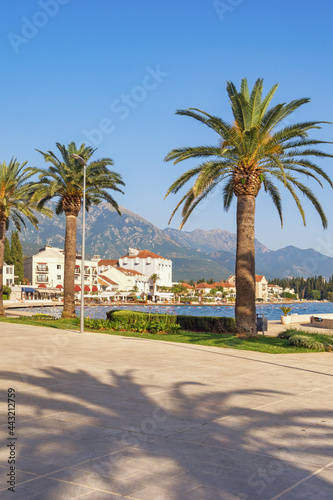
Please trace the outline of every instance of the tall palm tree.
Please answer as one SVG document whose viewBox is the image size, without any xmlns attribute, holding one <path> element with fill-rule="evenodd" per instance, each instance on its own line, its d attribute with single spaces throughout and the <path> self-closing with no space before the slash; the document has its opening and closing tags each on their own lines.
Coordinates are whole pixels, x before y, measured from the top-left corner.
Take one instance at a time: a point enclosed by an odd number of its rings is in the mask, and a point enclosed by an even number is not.
<svg viewBox="0 0 333 500">
<path fill-rule="evenodd" d="M 255 260 L 254 239 L 255 201 L 261 187 L 270 195 L 283 223 L 280 192 L 274 181 L 279 181 L 291 193 L 305 225 L 304 211 L 297 193 L 298 190 L 312 203 L 319 214 L 324 228 L 327 226 L 327 219 L 319 202 L 310 189 L 298 179 L 303 175 L 314 179 L 322 186 L 321 179 L 325 180 L 333 187 L 332 182 L 328 176 L 310 157 L 333 157 L 315 148 L 326 141 L 307 137 L 311 129 L 320 129 L 323 122 L 310 121 L 285 126 L 284 120 L 296 110 L 311 100 L 304 98 L 268 108 L 278 85 L 273 86 L 266 96 L 262 97 L 263 79 L 258 79 L 250 93 L 247 80 L 243 78 L 239 92 L 233 83 L 227 82 L 227 90 L 234 119 L 233 123 L 228 123 L 222 119 L 195 108 L 177 111 L 177 114 L 191 117 L 206 125 L 219 135 L 219 144 L 210 146 L 187 147 L 172 150 L 164 160 L 177 163 L 190 158 L 203 159 L 202 163 L 186 172 L 171 185 L 166 194 L 177 193 L 190 179 L 195 178 L 193 185 L 180 200 L 171 216 L 170 221 L 178 209 L 182 204 L 182 227 L 198 204 L 220 183 L 224 183 L 223 192 L 223 209 L 228 210 L 234 195 L 237 199 L 236 304 L 236 322 L 238 330 L 256 334 L 255 288 Z"/>
<path fill-rule="evenodd" d="M 65 252 L 64 287 L 64 306 L 62 315 L 64 318 L 75 317 L 74 283 L 75 273 L 77 229 L 77 218 L 81 208 L 81 201 L 83 197 L 83 169 L 81 163 L 72 157 L 73 154 L 80 156 L 87 164 L 86 173 L 86 210 L 88 211 L 92 204 L 96 205 L 103 201 L 108 202 L 120 214 L 118 204 L 107 190 L 122 192 L 118 185 L 124 185 L 120 174 L 109 170 L 108 166 L 114 165 L 110 158 L 104 158 L 88 162 L 95 151 L 94 149 L 84 144 L 78 147 L 73 141 L 66 147 L 57 142 L 56 145 L 61 155 L 60 160 L 51 150 L 45 153 L 38 150 L 43 156 L 46 162 L 50 164 L 49 169 L 35 169 L 40 174 L 38 188 L 32 196 L 33 200 L 39 200 L 39 207 L 54 198 L 58 199 L 55 211 L 57 215 L 65 212 L 66 220 Z"/>
<path fill-rule="evenodd" d="M 37 228 L 38 220 L 33 212 L 39 209 L 36 203 L 31 200 L 30 191 L 34 183 L 28 181 L 34 172 L 30 167 L 26 167 L 27 162 L 20 163 L 13 157 L 8 164 L 4 162 L 0 164 L 0 315 L 5 316 L 3 304 L 3 271 L 6 231 L 9 226 L 11 220 L 18 231 L 21 231 L 22 225 L 25 227 L 25 218 Z M 42 213 L 51 216 L 52 212 L 50 210 L 41 208 Z"/>
</svg>

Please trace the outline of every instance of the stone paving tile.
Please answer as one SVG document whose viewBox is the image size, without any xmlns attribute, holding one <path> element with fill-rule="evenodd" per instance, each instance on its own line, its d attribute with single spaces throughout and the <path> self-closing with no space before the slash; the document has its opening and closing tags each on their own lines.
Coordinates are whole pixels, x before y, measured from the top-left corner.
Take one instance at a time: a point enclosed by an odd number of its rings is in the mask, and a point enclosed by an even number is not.
<svg viewBox="0 0 333 500">
<path fill-rule="evenodd" d="M 182 496 L 174 500 L 244 500 L 253 500 L 249 497 L 245 493 L 243 497 L 237 493 L 230 492 L 219 489 L 214 488 L 205 486 L 198 486 L 198 487 L 182 494 Z M 257 497 L 256 500 L 260 500 Z"/>
<path fill-rule="evenodd" d="M 188 474 L 184 473 L 176 475 L 171 477 L 163 475 L 158 475 L 157 473 L 146 471 L 140 471 L 136 476 L 132 478 L 142 485 L 142 488 L 153 486 L 156 487 L 169 490 L 173 492 L 179 492 L 179 493 L 187 491 L 199 485 L 198 479 L 197 481 L 195 477 L 192 477 Z"/>
<path fill-rule="evenodd" d="M 88 473 L 84 471 L 75 469 L 70 469 L 68 470 L 64 470 L 48 476 L 58 480 L 76 484 L 92 489 L 97 489 L 116 494 L 127 496 L 129 496 L 143 487 L 136 481 L 135 477 L 130 476 L 125 479 L 121 479 L 107 475 L 95 473 Z"/>
<path fill-rule="evenodd" d="M 17 469 L 19 474 L 19 471 L 26 472 L 34 474 L 41 475 L 47 474 L 58 470 L 67 465 L 63 462 L 65 461 L 60 460 L 56 462 L 51 462 L 39 461 L 33 458 L 26 457 L 22 458 L 18 458 L 17 463 Z"/>
<path fill-rule="evenodd" d="M 144 472 L 148 470 L 151 473 L 156 473 L 157 475 L 168 476 L 174 476 L 180 474 L 184 472 L 182 465 L 171 459 L 167 459 L 162 457 L 158 458 L 157 457 L 153 459 L 134 459 L 126 462 L 126 466 L 134 469 L 132 470 L 140 471 Z"/>
<path fill-rule="evenodd" d="M 332 488 L 323 488 L 313 484 L 310 484 L 306 481 L 300 485 L 290 490 L 279 496 L 279 500 L 332 500 L 333 495 L 332 494 Z M 275 498 L 272 496 L 272 500 Z"/>
<path fill-rule="evenodd" d="M 172 491 L 166 489 L 153 486 L 148 486 L 130 496 L 132 498 L 138 500 L 181 500 L 183 497 L 183 493 Z"/>
<path fill-rule="evenodd" d="M 33 474 L 21 471 L 16 469 L 15 472 L 15 480 L 16 484 L 18 484 L 27 481 L 27 480 L 36 478 L 37 477 Z M 0 469 L 0 482 L 4 484 L 6 486 L 7 482 L 10 478 L 6 475 L 9 473 L 9 468 L 5 467 Z"/>
<path fill-rule="evenodd" d="M 124 496 L 95 490 L 91 492 L 78 497 L 77 498 L 77 499 L 88 500 L 124 500 Z"/>
<path fill-rule="evenodd" d="M 72 500 L 85 493 L 89 493 L 93 489 L 78 485 L 72 484 L 54 480 L 49 478 L 38 478 L 31 481 L 18 485 L 15 489 L 15 498 L 22 500 Z M 0 498 L 2 499 L 13 498 L 13 493 L 8 491 L 0 491 Z"/>
</svg>

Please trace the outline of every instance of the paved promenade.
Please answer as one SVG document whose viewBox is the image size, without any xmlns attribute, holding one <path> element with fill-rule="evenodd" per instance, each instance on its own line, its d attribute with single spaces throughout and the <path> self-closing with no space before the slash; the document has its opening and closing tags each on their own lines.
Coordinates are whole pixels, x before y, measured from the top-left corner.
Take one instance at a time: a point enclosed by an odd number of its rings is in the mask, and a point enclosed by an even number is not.
<svg viewBox="0 0 333 500">
<path fill-rule="evenodd" d="M 1 438 L 0 499 L 67 500 L 71 499 L 102 500 L 130 499 L 137 500 L 233 500 L 290 499 L 333 500 L 333 353 L 324 353 L 275 355 L 88 333 L 82 334 L 48 328 L 0 323 L 1 354 Z M 16 414 L 15 440 L 10 438 L 7 421 L 7 388 L 15 388 Z M 15 459 L 15 494 L 7 490 L 10 467 L 8 457 L 11 452 Z"/>
</svg>

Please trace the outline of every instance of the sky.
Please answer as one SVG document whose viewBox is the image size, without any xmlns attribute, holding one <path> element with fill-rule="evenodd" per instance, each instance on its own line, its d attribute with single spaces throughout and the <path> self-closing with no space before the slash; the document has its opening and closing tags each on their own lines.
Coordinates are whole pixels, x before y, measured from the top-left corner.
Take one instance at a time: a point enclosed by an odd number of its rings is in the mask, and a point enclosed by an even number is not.
<svg viewBox="0 0 333 500">
<path fill-rule="evenodd" d="M 0 19 L 2 76 L 0 83 L 1 148 L 0 161 L 9 161 L 13 156 L 31 166 L 46 166 L 42 157 L 36 150 L 56 152 L 56 142 L 67 145 L 72 142 L 89 144 L 97 149 L 93 158 L 110 157 L 115 161 L 113 169 L 121 174 L 126 185 L 124 195 L 115 193 L 118 203 L 164 230 L 181 194 L 171 195 L 164 200 L 167 189 L 182 173 L 198 163 L 189 161 L 174 165 L 163 160 L 169 151 L 177 147 L 217 144 L 219 137 L 207 127 L 193 119 L 175 114 L 176 110 L 196 107 L 231 122 L 232 118 L 226 91 L 227 80 L 239 87 L 242 78 L 246 77 L 251 87 L 258 77 L 263 78 L 265 94 L 275 83 L 279 83 L 272 105 L 308 96 L 312 101 L 295 112 L 289 123 L 312 120 L 333 121 L 332 64 L 333 33 L 331 24 L 333 4 L 330 0 L 283 0 L 158 0 L 16 0 L 0 4 Z M 256 238 L 273 251 L 291 244 L 300 248 L 313 248 L 333 258 L 333 217 L 332 188 L 326 183 L 323 189 L 312 180 L 304 179 L 320 200 L 329 220 L 328 230 L 322 230 L 319 216 L 309 202 L 304 199 L 307 223 L 305 228 L 290 195 L 281 187 L 285 227 L 281 229 L 278 215 L 268 195 L 260 191 L 256 206 Z M 236 200 L 226 214 L 223 209 L 220 187 L 193 213 L 183 230 L 216 229 L 236 232 Z M 333 141 L 333 125 L 326 124 L 311 136 L 328 141 Z M 333 179 L 333 159 L 319 159 L 318 163 Z M 181 220 L 177 215 L 169 226 L 177 228 Z M 324 150 L 333 155 L 333 145 L 325 145 Z"/>
</svg>

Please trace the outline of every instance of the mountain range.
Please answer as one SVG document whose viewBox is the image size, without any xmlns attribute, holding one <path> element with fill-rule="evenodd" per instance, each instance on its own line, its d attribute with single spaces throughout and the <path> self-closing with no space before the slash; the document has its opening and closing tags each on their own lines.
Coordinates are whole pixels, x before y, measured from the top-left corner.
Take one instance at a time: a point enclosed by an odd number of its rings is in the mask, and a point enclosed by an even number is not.
<svg viewBox="0 0 333 500">
<path fill-rule="evenodd" d="M 224 279 L 235 272 L 236 235 L 220 229 L 210 230 L 197 229 L 190 232 L 169 228 L 162 230 L 138 215 L 121 206 L 121 217 L 108 204 L 102 203 L 86 213 L 86 251 L 90 256 L 98 254 L 102 258 L 117 258 L 126 254 L 129 247 L 148 250 L 173 260 L 173 280 L 206 279 L 212 278 L 216 280 Z M 256 240 L 256 273 L 271 278 L 321 275 L 328 278 L 333 274 L 333 258 L 325 256 L 313 249 L 304 250 L 291 246 L 272 251 Z M 46 244 L 63 248 L 65 236 L 65 216 L 55 216 L 51 219 L 39 214 L 39 231 L 30 226 L 23 230 L 20 237 L 24 254 L 28 256 L 35 253 Z M 78 217 L 78 250 L 81 245 L 81 232 L 82 222 Z"/>
</svg>

